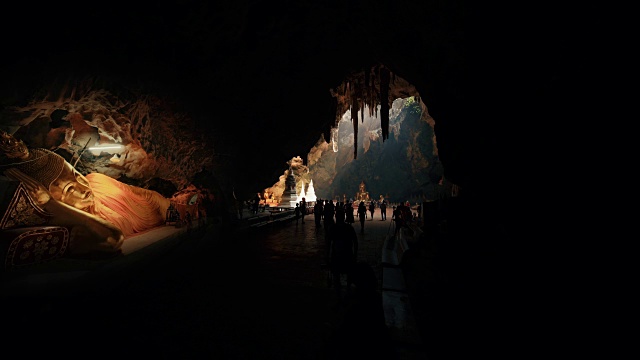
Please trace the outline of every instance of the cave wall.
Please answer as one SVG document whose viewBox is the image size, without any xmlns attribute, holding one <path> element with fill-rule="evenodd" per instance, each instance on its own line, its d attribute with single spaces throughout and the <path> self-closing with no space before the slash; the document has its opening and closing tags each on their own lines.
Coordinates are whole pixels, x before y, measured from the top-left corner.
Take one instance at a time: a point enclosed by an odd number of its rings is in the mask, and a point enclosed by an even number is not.
<svg viewBox="0 0 640 360">
<path fill-rule="evenodd" d="M 212 167 L 215 152 L 210 142 L 193 129 L 193 122 L 189 116 L 176 110 L 169 101 L 147 94 L 133 94 L 117 96 L 102 88 L 77 87 L 71 84 L 64 89 L 51 88 L 47 91 L 37 92 L 26 105 L 4 107 L 0 113 L 0 126 L 30 147 L 41 147 L 57 152 L 71 163 L 83 174 L 99 172 L 124 182 L 143 187 L 155 187 L 168 198 L 172 188 L 176 191 L 188 187 L 195 174 L 208 167 Z M 122 150 L 91 151 L 91 147 L 97 144 L 117 144 L 123 146 Z M 160 185 L 163 181 L 173 186 Z M 46 94 L 41 98 L 37 94 Z"/>
</svg>

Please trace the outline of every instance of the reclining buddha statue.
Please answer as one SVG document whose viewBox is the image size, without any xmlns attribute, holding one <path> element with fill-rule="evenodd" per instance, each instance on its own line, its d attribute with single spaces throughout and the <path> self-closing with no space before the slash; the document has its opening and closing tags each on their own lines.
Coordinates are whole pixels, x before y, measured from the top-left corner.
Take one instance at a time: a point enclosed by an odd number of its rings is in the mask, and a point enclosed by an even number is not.
<svg viewBox="0 0 640 360">
<path fill-rule="evenodd" d="M 29 148 L 10 134 L 0 130 L 0 169 L 8 178 L 22 182 L 33 201 L 48 215 L 48 224 L 69 227 L 70 236 L 68 254 L 73 255 L 120 253 L 122 245 L 126 238 L 132 235 L 164 224 L 166 212 L 171 201 L 157 192 L 123 183 L 104 174 L 94 173 L 83 175 L 61 156 L 49 150 L 38 148 Z"/>
</svg>

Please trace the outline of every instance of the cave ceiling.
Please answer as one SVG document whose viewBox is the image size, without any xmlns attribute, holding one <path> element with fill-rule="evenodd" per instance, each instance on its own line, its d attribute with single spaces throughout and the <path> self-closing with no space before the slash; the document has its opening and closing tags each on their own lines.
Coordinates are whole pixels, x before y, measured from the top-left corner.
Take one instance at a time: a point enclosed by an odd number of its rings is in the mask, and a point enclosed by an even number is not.
<svg viewBox="0 0 640 360">
<path fill-rule="evenodd" d="M 50 84 L 65 84 L 87 78 L 111 88 L 131 88 L 170 99 L 193 120 L 188 128 L 200 136 L 212 136 L 217 156 L 228 158 L 238 185 L 248 192 L 258 191 L 273 183 L 282 173 L 292 156 L 304 156 L 316 143 L 320 134 L 328 134 L 347 105 L 362 107 L 381 95 L 389 98 L 409 92 L 420 97 L 437 123 L 435 128 L 441 159 L 451 181 L 464 184 L 472 174 L 468 153 L 475 153 L 475 144 L 486 144 L 490 152 L 502 146 L 491 138 L 476 139 L 486 124 L 489 129 L 482 135 L 491 136 L 508 119 L 485 114 L 482 120 L 470 115 L 480 110 L 480 99 L 491 99 L 479 81 L 491 78 L 491 70 L 505 67 L 471 52 L 480 48 L 481 28 L 468 28 L 481 23 L 464 1 L 409 1 L 375 2 L 352 1 L 300 2 L 235 1 L 231 2 L 163 1 L 149 5 L 114 0 L 106 4 L 86 4 L 71 11 L 61 4 L 45 3 L 35 6 L 19 3 L 0 25 L 3 36 L 2 79 L 1 98 L 3 107 L 20 104 Z M 528 80 L 545 73 L 545 68 L 525 74 Z M 494 39 L 485 50 L 500 50 Z M 402 86 L 384 86 L 402 78 Z M 471 88 L 479 90 L 476 100 L 470 94 Z M 375 83 L 376 93 L 367 93 L 372 87 L 367 83 Z M 479 72 L 478 64 L 489 65 Z"/>
</svg>

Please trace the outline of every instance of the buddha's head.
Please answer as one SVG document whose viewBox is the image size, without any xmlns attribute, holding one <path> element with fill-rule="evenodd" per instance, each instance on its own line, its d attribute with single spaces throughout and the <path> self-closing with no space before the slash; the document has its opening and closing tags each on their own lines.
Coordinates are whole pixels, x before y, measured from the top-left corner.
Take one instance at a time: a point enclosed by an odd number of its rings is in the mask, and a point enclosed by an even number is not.
<svg viewBox="0 0 640 360">
<path fill-rule="evenodd" d="M 60 155 L 45 149 L 28 149 L 22 141 L 18 141 L 11 135 L 3 132 L 1 149 L 8 160 L 7 165 L 14 167 L 41 183 L 50 193 L 53 198 L 81 210 L 89 212 L 94 212 L 94 202 L 93 193 L 88 180 Z"/>
<path fill-rule="evenodd" d="M 60 156 L 54 153 L 50 152 L 51 156 L 56 156 L 63 160 L 62 169 L 58 177 L 49 184 L 48 188 L 53 197 L 69 205 L 84 211 L 93 212 L 94 208 L 94 196 L 89 182 L 85 176 L 80 173 L 69 163 Z"/>
</svg>

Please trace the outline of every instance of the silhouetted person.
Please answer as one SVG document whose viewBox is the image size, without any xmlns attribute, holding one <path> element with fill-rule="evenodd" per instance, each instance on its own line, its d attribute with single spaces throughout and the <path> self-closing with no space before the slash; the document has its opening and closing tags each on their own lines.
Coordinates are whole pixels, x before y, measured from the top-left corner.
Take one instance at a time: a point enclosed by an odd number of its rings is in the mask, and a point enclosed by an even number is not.
<svg viewBox="0 0 640 360">
<path fill-rule="evenodd" d="M 187 228 L 187 232 L 190 233 L 191 233 L 192 227 L 192 217 L 190 213 L 190 212 L 187 211 L 185 215 L 185 224 Z"/>
<path fill-rule="evenodd" d="M 330 226 L 334 224 L 335 207 L 332 200 L 326 200 L 326 202 L 324 206 L 324 223 L 325 229 L 329 228 Z"/>
<path fill-rule="evenodd" d="M 258 213 L 260 198 L 258 194 L 255 195 L 253 202 L 253 213 L 256 214 Z"/>
<path fill-rule="evenodd" d="M 177 228 L 178 228 L 182 227 L 183 223 L 183 220 L 182 220 L 179 212 L 177 211 L 175 211 L 174 218 L 175 224 L 173 225 Z"/>
<path fill-rule="evenodd" d="M 366 217 L 367 210 L 364 201 L 361 201 L 359 205 L 358 206 L 358 215 L 361 226 L 361 233 L 364 233 L 364 224 Z"/>
<path fill-rule="evenodd" d="M 348 199 L 344 207 L 345 213 L 345 222 L 349 224 L 353 224 L 355 222 L 354 215 L 354 211 L 352 203 L 351 203 Z"/>
<path fill-rule="evenodd" d="M 402 213 L 403 225 L 407 224 L 413 220 L 413 216 L 411 208 L 409 201 L 405 201 L 407 202 L 405 204 L 399 203 L 401 204 L 397 207 L 401 210 Z"/>
<path fill-rule="evenodd" d="M 330 257 L 330 270 L 332 274 L 334 288 L 338 297 L 338 302 L 340 302 L 341 284 L 341 276 L 347 274 L 347 288 L 350 288 L 352 281 L 352 272 L 357 261 L 358 241 L 355 231 L 351 225 L 344 222 L 344 218 L 338 217 L 328 230 L 329 235 Z"/>
<path fill-rule="evenodd" d="M 203 208 L 199 208 L 198 213 L 198 224 L 199 228 L 204 228 L 206 225 L 206 210 Z"/>
<path fill-rule="evenodd" d="M 314 206 L 314 219 L 316 227 L 317 230 L 321 225 L 322 218 L 324 209 L 323 208 L 323 200 L 318 198 Z"/>
<path fill-rule="evenodd" d="M 371 214 L 371 219 L 372 221 L 374 217 L 375 207 L 375 202 L 373 201 L 371 201 L 369 205 L 369 211 Z"/>
<path fill-rule="evenodd" d="M 300 203 L 300 207 L 301 221 L 304 225 L 304 218 L 306 214 L 307 208 L 306 199 L 303 197 Z"/>
<path fill-rule="evenodd" d="M 386 212 L 387 207 L 386 200 L 382 200 L 382 201 L 380 204 L 381 217 L 383 221 L 387 219 Z"/>
<path fill-rule="evenodd" d="M 395 221 L 395 231 L 394 235 L 398 235 L 402 226 L 404 225 L 402 206 L 398 206 L 398 207 L 394 206 L 393 208 L 392 217 L 392 221 Z"/>
<path fill-rule="evenodd" d="M 339 217 L 344 223 L 345 221 L 345 207 L 343 203 L 339 202 L 338 202 L 335 207 L 335 213 L 336 223 L 338 220 Z"/>
<path fill-rule="evenodd" d="M 294 211 L 295 212 L 296 226 L 298 223 L 298 221 L 300 217 L 300 213 L 301 211 L 299 203 L 296 203 Z"/>
</svg>

